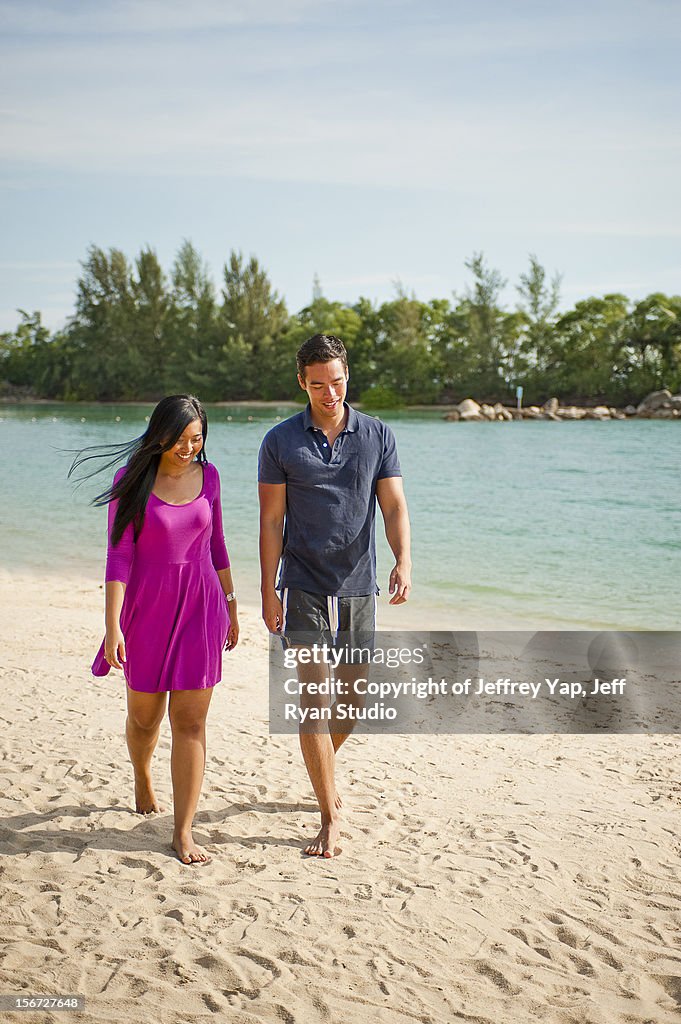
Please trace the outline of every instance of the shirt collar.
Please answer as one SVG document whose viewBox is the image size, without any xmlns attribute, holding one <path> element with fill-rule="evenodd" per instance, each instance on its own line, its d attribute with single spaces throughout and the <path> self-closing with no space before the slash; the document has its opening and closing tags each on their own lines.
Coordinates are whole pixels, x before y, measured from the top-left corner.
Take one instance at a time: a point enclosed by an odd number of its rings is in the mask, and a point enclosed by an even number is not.
<svg viewBox="0 0 681 1024">
<path fill-rule="evenodd" d="M 358 428 L 359 418 L 357 412 L 344 401 L 344 406 L 348 411 L 348 418 L 344 431 L 349 432 L 355 432 Z M 312 429 L 317 429 L 312 421 L 310 405 L 309 402 L 306 406 L 303 414 L 304 418 L 303 422 L 305 430 Z"/>
</svg>

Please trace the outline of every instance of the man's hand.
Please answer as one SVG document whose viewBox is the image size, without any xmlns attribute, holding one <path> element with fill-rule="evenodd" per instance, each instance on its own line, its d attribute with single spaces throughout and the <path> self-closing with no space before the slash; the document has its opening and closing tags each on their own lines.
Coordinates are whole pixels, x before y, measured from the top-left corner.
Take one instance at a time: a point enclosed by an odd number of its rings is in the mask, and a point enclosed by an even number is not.
<svg viewBox="0 0 681 1024">
<path fill-rule="evenodd" d="M 389 585 L 389 593 L 393 595 L 389 603 L 391 605 L 396 605 L 404 603 L 408 600 L 409 594 L 412 586 L 411 581 L 411 566 L 401 563 L 397 563 L 390 574 Z"/>
<path fill-rule="evenodd" d="M 270 633 L 279 634 L 283 628 L 283 609 L 281 601 L 276 591 L 272 589 L 262 593 L 262 617 Z"/>
</svg>

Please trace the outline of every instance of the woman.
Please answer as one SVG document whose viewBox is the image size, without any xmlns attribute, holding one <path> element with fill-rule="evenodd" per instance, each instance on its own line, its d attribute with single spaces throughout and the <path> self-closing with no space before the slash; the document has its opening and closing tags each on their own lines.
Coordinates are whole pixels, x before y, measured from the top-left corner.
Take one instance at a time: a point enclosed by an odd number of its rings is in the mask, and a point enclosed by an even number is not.
<svg viewBox="0 0 681 1024">
<path fill-rule="evenodd" d="M 127 464 L 116 472 L 111 488 L 94 499 L 97 505 L 108 503 L 109 540 L 106 569 L 106 635 L 91 669 L 95 676 L 105 675 L 111 668 L 122 669 L 127 683 L 126 741 L 134 771 L 136 811 L 145 814 L 160 810 L 153 790 L 150 767 L 166 705 L 167 694 L 172 735 L 171 769 L 174 809 L 173 848 L 182 864 L 203 864 L 212 858 L 193 840 L 192 825 L 202 785 L 206 754 L 205 723 L 213 687 L 221 678 L 221 649 L 233 650 L 238 641 L 237 609 L 229 560 L 223 534 L 219 476 L 216 467 L 206 460 L 207 418 L 202 406 L 194 396 L 177 395 L 164 398 L 154 409 L 146 432 L 139 438 L 108 453 L 129 453 Z M 80 453 L 70 470 L 93 456 Z"/>
</svg>

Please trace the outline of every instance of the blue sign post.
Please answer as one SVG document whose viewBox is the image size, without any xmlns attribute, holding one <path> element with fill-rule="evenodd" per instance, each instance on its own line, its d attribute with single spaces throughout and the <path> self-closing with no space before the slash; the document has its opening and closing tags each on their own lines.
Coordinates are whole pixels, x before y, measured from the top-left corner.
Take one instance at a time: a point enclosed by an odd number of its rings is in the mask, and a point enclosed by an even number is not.
<svg viewBox="0 0 681 1024">
<path fill-rule="evenodd" d="M 521 409 L 522 405 L 523 387 L 519 385 L 516 388 L 517 409 Z"/>
</svg>

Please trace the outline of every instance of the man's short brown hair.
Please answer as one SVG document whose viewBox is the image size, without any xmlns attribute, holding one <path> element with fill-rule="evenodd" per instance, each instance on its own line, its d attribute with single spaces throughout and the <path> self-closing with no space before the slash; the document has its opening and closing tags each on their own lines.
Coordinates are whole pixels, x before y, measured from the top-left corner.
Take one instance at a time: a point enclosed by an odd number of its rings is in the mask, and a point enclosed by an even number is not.
<svg viewBox="0 0 681 1024">
<path fill-rule="evenodd" d="M 339 359 L 347 372 L 348 365 L 346 349 L 342 341 L 337 336 L 322 334 L 316 334 L 305 341 L 296 354 L 297 369 L 301 378 L 305 381 L 305 370 L 308 365 L 329 362 L 335 359 Z"/>
</svg>

